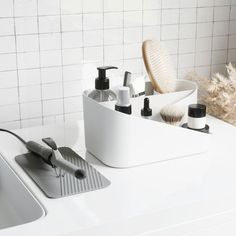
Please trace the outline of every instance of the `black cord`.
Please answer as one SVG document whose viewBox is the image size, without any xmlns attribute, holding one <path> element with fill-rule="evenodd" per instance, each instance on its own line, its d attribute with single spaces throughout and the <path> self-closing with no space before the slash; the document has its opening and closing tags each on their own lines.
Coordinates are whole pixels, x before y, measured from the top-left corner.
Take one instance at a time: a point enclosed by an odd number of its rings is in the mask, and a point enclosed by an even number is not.
<svg viewBox="0 0 236 236">
<path fill-rule="evenodd" d="M 16 134 L 8 130 L 5 129 L 1 129 L 0 127 L 0 131 L 9 133 L 13 135 L 14 136 L 19 140 L 25 145 L 28 143 L 22 138 Z"/>
</svg>

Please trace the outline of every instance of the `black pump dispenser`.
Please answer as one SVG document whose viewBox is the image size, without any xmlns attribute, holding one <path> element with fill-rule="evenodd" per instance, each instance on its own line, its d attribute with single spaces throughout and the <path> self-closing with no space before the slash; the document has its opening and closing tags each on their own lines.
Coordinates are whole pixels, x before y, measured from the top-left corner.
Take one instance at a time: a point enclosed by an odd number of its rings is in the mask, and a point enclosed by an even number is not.
<svg viewBox="0 0 236 236">
<path fill-rule="evenodd" d="M 145 98 L 144 101 L 144 106 L 142 110 L 141 111 L 141 116 L 145 117 L 149 117 L 152 116 L 152 110 L 149 105 L 149 98 Z"/>
<path fill-rule="evenodd" d="M 111 66 L 105 66 L 103 67 L 99 67 L 97 68 L 98 72 L 98 78 L 95 79 L 95 89 L 100 90 L 105 90 L 109 89 L 109 78 L 106 77 L 106 71 L 110 69 L 118 69 L 117 67 Z"/>
</svg>

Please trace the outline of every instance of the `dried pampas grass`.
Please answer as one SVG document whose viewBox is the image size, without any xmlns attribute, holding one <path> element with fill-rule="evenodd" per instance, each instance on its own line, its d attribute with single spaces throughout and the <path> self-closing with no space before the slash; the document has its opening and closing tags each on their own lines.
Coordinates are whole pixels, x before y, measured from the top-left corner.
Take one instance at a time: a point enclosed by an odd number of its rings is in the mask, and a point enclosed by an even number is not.
<svg viewBox="0 0 236 236">
<path fill-rule="evenodd" d="M 198 84 L 199 88 L 199 101 L 207 106 L 208 114 L 212 115 L 236 126 L 236 70 L 230 62 L 226 67 L 227 71 L 227 77 L 219 73 L 214 74 L 210 79 L 206 77 L 199 76 L 197 73 L 193 72 L 189 73 L 186 78 L 187 79 L 194 81 Z"/>
</svg>

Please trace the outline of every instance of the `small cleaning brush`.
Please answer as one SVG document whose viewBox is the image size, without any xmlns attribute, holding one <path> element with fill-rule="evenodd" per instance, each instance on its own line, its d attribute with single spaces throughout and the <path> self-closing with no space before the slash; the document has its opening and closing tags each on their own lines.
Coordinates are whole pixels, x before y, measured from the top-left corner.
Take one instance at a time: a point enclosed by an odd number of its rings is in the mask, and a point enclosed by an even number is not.
<svg viewBox="0 0 236 236">
<path fill-rule="evenodd" d="M 183 107 L 182 107 L 178 105 L 174 104 L 172 105 L 168 105 L 161 109 L 163 110 L 160 111 L 160 115 L 163 121 L 168 124 L 172 125 L 179 126 L 185 114 Z"/>
</svg>

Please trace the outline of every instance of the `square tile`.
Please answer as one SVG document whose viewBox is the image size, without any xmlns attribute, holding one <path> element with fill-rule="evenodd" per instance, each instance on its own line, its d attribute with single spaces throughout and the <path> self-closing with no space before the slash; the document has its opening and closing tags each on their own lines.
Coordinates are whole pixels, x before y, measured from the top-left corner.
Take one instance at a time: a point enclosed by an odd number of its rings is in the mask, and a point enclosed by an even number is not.
<svg viewBox="0 0 236 236">
<path fill-rule="evenodd" d="M 83 32 L 84 40 L 83 38 L 84 45 L 85 47 L 92 46 L 101 46 L 103 43 L 103 31 L 101 30 L 93 30 L 89 31 L 85 31 Z"/>
<path fill-rule="evenodd" d="M 183 8 L 196 8 L 197 6 L 197 0 L 180 0 L 180 7 Z"/>
<path fill-rule="evenodd" d="M 39 19 L 39 33 L 49 33 L 60 32 L 60 16 L 40 16 Z"/>
<path fill-rule="evenodd" d="M 159 26 L 144 26 L 143 29 L 143 40 L 153 39 L 154 40 L 160 40 L 160 34 L 161 36 L 160 30 L 161 32 L 161 27 Z"/>
<path fill-rule="evenodd" d="M 16 18 L 15 21 L 16 34 L 34 34 L 38 33 L 38 28 L 37 17 L 23 17 L 19 18 Z"/>
<path fill-rule="evenodd" d="M 20 87 L 19 90 L 20 103 L 31 102 L 36 101 L 40 101 L 41 99 L 41 89 L 40 85 L 34 85 L 32 86 Z"/>
<path fill-rule="evenodd" d="M 162 6 L 161 0 L 144 0 L 143 2 L 143 6 L 144 10 L 148 10 L 161 9 L 161 4 Z"/>
<path fill-rule="evenodd" d="M 84 66 L 82 64 L 80 65 L 64 66 L 63 69 L 63 80 L 65 81 L 69 81 L 78 80 L 82 79 L 83 75 L 83 68 Z"/>
<path fill-rule="evenodd" d="M 103 59 L 103 47 L 85 47 L 84 50 L 84 63 L 88 63 L 96 61 L 102 61 Z"/>
<path fill-rule="evenodd" d="M 30 68 L 28 69 L 38 68 L 40 66 L 39 57 L 39 52 L 27 52 L 25 53 L 18 53 L 17 56 L 17 60 L 18 68 L 21 69 L 26 69 Z"/>
<path fill-rule="evenodd" d="M 213 50 L 221 50 L 228 49 L 228 36 L 216 36 L 218 37 L 214 37 L 213 40 Z"/>
<path fill-rule="evenodd" d="M 81 111 L 81 109 L 83 106 L 82 100 L 82 96 L 76 96 L 78 97 L 67 98 L 66 97 L 64 101 L 65 111 L 67 113 L 72 113 L 76 112 Z"/>
<path fill-rule="evenodd" d="M 144 11 L 143 12 L 143 25 L 146 26 L 151 26 L 160 25 L 161 23 L 161 11 L 159 10 L 146 10 Z"/>
<path fill-rule="evenodd" d="M 194 53 L 195 51 L 195 49 L 196 39 L 183 39 L 179 41 L 179 53 L 181 54 L 190 53 Z"/>
<path fill-rule="evenodd" d="M 214 21 L 226 21 L 230 19 L 230 7 L 228 6 L 224 6 L 220 7 L 215 7 L 214 12 Z"/>
<path fill-rule="evenodd" d="M 62 30 L 63 32 L 70 31 L 78 31 L 82 30 L 82 15 L 80 14 L 78 15 L 65 15 L 61 17 Z"/>
<path fill-rule="evenodd" d="M 82 82 L 83 81 L 79 80 L 77 81 L 70 81 L 64 82 L 64 96 L 65 98 L 68 97 L 81 96 L 82 94 L 83 89 Z"/>
<path fill-rule="evenodd" d="M 17 105 L 13 105 L 1 106 L 0 108 L 0 112 L 1 116 L 0 117 L 0 122 L 5 122 L 16 121 L 20 119 L 19 107 L 18 103 Z"/>
<path fill-rule="evenodd" d="M 103 10 L 103 0 L 85 0 L 87 1 L 83 1 L 83 11 L 84 13 L 95 12 L 102 12 Z"/>
<path fill-rule="evenodd" d="M 112 60 L 118 60 L 123 59 L 123 45 L 115 45 L 113 46 L 105 46 L 104 49 L 104 57 L 105 61 Z"/>
<path fill-rule="evenodd" d="M 61 0 L 61 10 L 62 14 L 69 14 L 82 13 L 82 0 Z"/>
<path fill-rule="evenodd" d="M 128 0 L 124 1 L 124 10 L 127 11 L 142 10 L 142 0 Z"/>
<path fill-rule="evenodd" d="M 0 53 L 11 53 L 15 52 L 16 48 L 15 47 L 15 37 L 13 36 L 2 36 L 4 37 L 0 37 Z"/>
<path fill-rule="evenodd" d="M 227 50 L 221 50 L 219 51 L 213 51 L 212 54 L 212 63 L 213 65 L 220 64 L 226 64 L 227 62 Z"/>
<path fill-rule="evenodd" d="M 105 29 L 112 28 L 119 28 L 123 27 L 123 13 L 121 12 L 117 12 L 113 13 L 113 12 L 111 13 L 104 13 L 104 27 Z"/>
<path fill-rule="evenodd" d="M 135 28 L 137 27 L 133 28 L 125 28 L 124 31 L 124 43 L 133 43 L 142 42 L 142 28 L 140 27 Z"/>
<path fill-rule="evenodd" d="M 62 34 L 62 47 L 63 49 L 70 48 L 75 48 L 82 47 L 83 45 L 82 32 L 66 32 Z"/>
<path fill-rule="evenodd" d="M 42 87 L 42 99 L 45 100 L 51 99 L 62 98 L 63 96 L 63 87 L 61 82 L 57 83 L 43 84 Z"/>
<path fill-rule="evenodd" d="M 185 9 L 180 9 L 180 22 L 181 24 L 190 23 L 195 23 L 197 18 L 197 9 L 195 8 L 183 8 Z"/>
<path fill-rule="evenodd" d="M 59 50 L 54 50 L 52 51 L 42 51 L 40 52 L 41 66 L 43 67 L 56 66 L 60 66 L 62 62 L 61 53 L 61 51 Z"/>
<path fill-rule="evenodd" d="M 124 59 L 140 58 L 142 57 L 142 47 L 140 43 L 138 44 L 125 44 L 124 47 Z"/>
<path fill-rule="evenodd" d="M 42 105 L 40 101 L 39 102 L 35 102 L 25 103 L 20 104 L 21 118 L 23 119 L 27 119 L 41 117 L 42 115 Z"/>
<path fill-rule="evenodd" d="M 135 27 L 142 26 L 142 11 L 132 11 L 128 12 L 124 12 L 124 27 Z"/>
<path fill-rule="evenodd" d="M 3 17 L 13 17 L 13 0 L 0 0 L 0 16 Z"/>
<path fill-rule="evenodd" d="M 82 48 L 77 48 L 79 49 L 63 49 L 62 52 L 63 58 L 62 56 L 63 60 L 63 65 L 69 65 L 78 64 L 82 63 L 83 59 L 83 52 Z"/>
<path fill-rule="evenodd" d="M 104 0 L 104 12 L 110 12 L 123 11 L 123 0 Z"/>
<path fill-rule="evenodd" d="M 55 99 L 57 100 L 53 100 L 43 101 L 43 116 L 47 116 L 58 115 L 63 114 L 63 100 L 61 99 Z"/>
<path fill-rule="evenodd" d="M 42 68 L 41 71 L 41 79 L 42 83 L 53 83 L 62 81 L 62 68 L 60 67 L 49 67 L 47 68 Z"/>
<path fill-rule="evenodd" d="M 212 22 L 213 20 L 214 12 L 214 8 L 210 7 L 206 7 L 208 8 L 198 8 L 197 11 L 197 22 Z"/>
<path fill-rule="evenodd" d="M 8 88 L 17 87 L 18 83 L 17 85 L 17 72 L 15 71 L 7 71 L 5 72 L 1 72 L 0 75 L 0 79 L 1 83 L 0 84 L 0 88 Z"/>
<path fill-rule="evenodd" d="M 198 38 L 196 41 L 196 51 L 199 52 L 206 51 L 210 51 L 212 48 L 212 38 L 208 37 L 204 38 Z"/>
<path fill-rule="evenodd" d="M 177 39 L 179 34 L 179 26 L 177 25 L 166 25 L 162 27 L 161 30 L 161 38 L 162 40 Z"/>
<path fill-rule="evenodd" d="M 13 18 L 3 18 L 1 19 L 0 17 L 0 36 L 7 35 L 14 35 L 14 22 Z"/>
<path fill-rule="evenodd" d="M 25 70 L 20 70 L 18 71 L 19 83 L 20 87 L 22 86 L 35 85 L 39 85 L 41 83 L 40 76 L 40 69 L 27 69 Z"/>
<path fill-rule="evenodd" d="M 37 0 L 16 0 L 18 1 L 14 1 L 14 12 L 16 17 L 21 16 L 25 17 L 28 16 L 37 16 Z"/>
<path fill-rule="evenodd" d="M 61 34 L 59 33 L 52 33 L 48 34 L 40 34 L 40 50 L 53 50 L 60 49 L 61 47 Z"/>
<path fill-rule="evenodd" d="M 203 37 L 209 37 L 213 35 L 213 23 L 201 23 L 197 24 L 197 36 L 198 38 Z"/>
<path fill-rule="evenodd" d="M 16 54 L 0 54 L 0 71 L 15 70 L 16 68 Z"/>
<path fill-rule="evenodd" d="M 178 0 L 166 0 L 162 1 L 162 7 L 163 9 L 178 8 L 180 7 L 180 1 Z"/>
<path fill-rule="evenodd" d="M 38 35 L 18 35 L 17 37 L 16 35 L 17 51 L 18 52 L 26 52 L 35 51 L 39 50 L 39 44 Z"/>
<path fill-rule="evenodd" d="M 4 89 L 0 89 L 0 106 L 10 105 L 13 104 L 17 104 L 18 102 L 18 89 L 16 88 L 6 88 Z"/>
<path fill-rule="evenodd" d="M 118 44 L 122 44 L 123 40 L 123 29 L 106 29 L 108 30 L 104 30 L 104 45 L 111 45 Z"/>
<path fill-rule="evenodd" d="M 53 15 L 60 14 L 60 0 L 49 0 L 51 1 L 45 0 L 39 0 L 38 3 L 38 14 L 41 15 Z"/>
<path fill-rule="evenodd" d="M 162 24 L 178 24 L 179 22 L 179 9 L 163 9 L 162 12 L 162 16 L 161 20 Z"/>
<path fill-rule="evenodd" d="M 219 36 L 228 35 L 229 33 L 229 23 L 227 22 L 214 22 L 213 35 L 215 36 Z M 230 24 L 231 26 L 231 21 Z M 236 27 L 236 24 L 235 25 Z"/>
<path fill-rule="evenodd" d="M 101 13 L 91 13 L 87 14 L 83 14 L 83 29 L 85 30 L 102 29 L 103 27 L 103 14 Z"/>
</svg>

